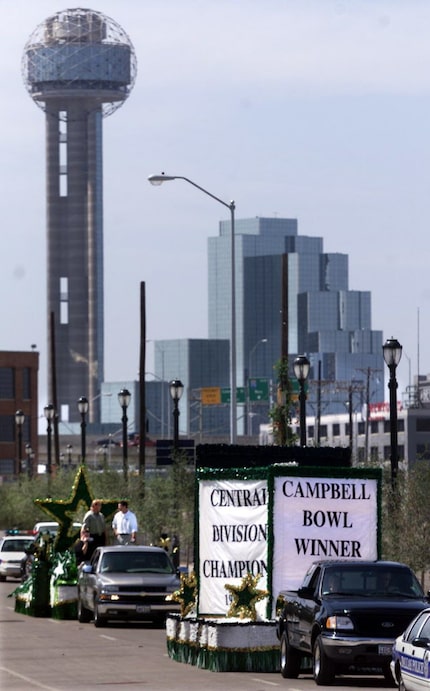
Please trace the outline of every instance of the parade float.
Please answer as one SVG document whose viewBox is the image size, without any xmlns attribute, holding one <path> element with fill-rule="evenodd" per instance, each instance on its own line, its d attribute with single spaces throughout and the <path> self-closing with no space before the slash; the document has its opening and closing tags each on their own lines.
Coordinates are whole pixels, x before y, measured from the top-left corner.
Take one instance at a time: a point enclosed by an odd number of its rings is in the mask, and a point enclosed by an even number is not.
<svg viewBox="0 0 430 691">
<path fill-rule="evenodd" d="M 337 449 L 284 449 L 284 459 L 277 454 L 276 462 L 252 466 L 252 449 L 243 446 L 242 464 L 237 453 L 218 462 L 215 454 L 210 454 L 210 467 L 200 464 L 196 472 L 195 572 L 181 577 L 181 588 L 174 596 L 181 606 L 180 614 L 172 614 L 167 619 L 166 630 L 168 654 L 172 659 L 214 671 L 238 671 L 271 672 L 279 670 L 279 643 L 276 631 L 277 594 L 284 588 L 297 588 L 308 566 L 318 558 L 378 558 L 380 543 L 380 497 L 381 473 L 379 469 L 359 469 L 350 467 L 348 458 Z M 261 461 L 261 451 L 256 462 Z"/>
<path fill-rule="evenodd" d="M 33 550 L 30 555 L 31 565 L 26 579 L 12 594 L 15 598 L 15 611 L 31 616 L 40 617 L 52 617 L 58 619 L 77 619 L 77 566 L 73 546 L 79 538 L 79 530 L 76 526 L 76 516 L 85 514 L 89 509 L 94 498 L 86 473 L 85 468 L 82 464 L 77 471 L 70 496 L 66 499 L 47 498 L 34 500 L 36 505 L 58 523 L 58 531 L 54 537 L 49 532 L 41 533 L 36 537 Z M 118 499 L 102 499 L 102 512 L 107 522 L 117 509 Z"/>
</svg>

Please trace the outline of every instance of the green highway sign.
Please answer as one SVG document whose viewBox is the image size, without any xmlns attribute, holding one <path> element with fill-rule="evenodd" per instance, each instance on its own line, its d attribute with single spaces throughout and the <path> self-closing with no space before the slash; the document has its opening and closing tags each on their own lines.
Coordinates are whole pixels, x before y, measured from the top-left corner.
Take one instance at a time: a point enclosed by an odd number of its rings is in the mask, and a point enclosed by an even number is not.
<svg viewBox="0 0 430 691">
<path fill-rule="evenodd" d="M 262 401 L 269 401 L 269 383 L 268 379 L 254 378 L 250 378 L 248 384 L 249 399 L 251 402 Z"/>
<path fill-rule="evenodd" d="M 237 387 L 236 392 L 236 402 L 239 404 L 245 404 L 245 387 Z M 230 403 L 231 397 L 231 392 L 230 388 L 221 388 L 221 403 Z"/>
</svg>

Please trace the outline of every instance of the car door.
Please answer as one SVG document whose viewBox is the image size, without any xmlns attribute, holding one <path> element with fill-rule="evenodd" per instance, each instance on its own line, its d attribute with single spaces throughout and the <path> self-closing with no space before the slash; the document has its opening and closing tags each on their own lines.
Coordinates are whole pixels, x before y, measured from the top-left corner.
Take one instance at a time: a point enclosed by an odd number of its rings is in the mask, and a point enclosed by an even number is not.
<svg viewBox="0 0 430 691">
<path fill-rule="evenodd" d="M 423 612 L 417 618 L 412 626 L 406 633 L 405 639 L 400 645 L 398 652 L 401 672 L 404 684 L 407 691 L 429 691 L 430 685 L 430 612 Z"/>
<path fill-rule="evenodd" d="M 100 553 L 99 549 L 96 549 L 88 565 L 84 563 L 81 567 L 80 582 L 81 599 L 87 608 L 91 609 L 93 608 L 94 592 L 96 581 L 96 575 L 100 558 Z"/>
</svg>

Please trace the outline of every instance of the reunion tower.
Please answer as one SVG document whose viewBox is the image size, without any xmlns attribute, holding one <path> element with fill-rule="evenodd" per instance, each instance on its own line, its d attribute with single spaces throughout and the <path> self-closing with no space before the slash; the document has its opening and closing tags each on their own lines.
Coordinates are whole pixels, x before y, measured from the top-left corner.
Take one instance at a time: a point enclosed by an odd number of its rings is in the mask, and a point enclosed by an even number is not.
<svg viewBox="0 0 430 691">
<path fill-rule="evenodd" d="M 50 334 L 51 315 L 54 315 L 55 332 L 56 392 L 53 391 L 53 373 L 49 367 L 48 383 L 50 396 L 56 394 L 59 420 L 74 422 L 81 420 L 76 401 L 83 395 L 90 401 L 89 421 L 99 421 L 99 395 L 104 372 L 103 244 L 102 127 L 102 118 L 114 112 L 128 97 L 134 84 L 136 73 L 136 60 L 133 47 L 127 35 L 117 23 L 98 12 L 86 9 L 71 9 L 56 13 L 38 26 L 27 41 L 24 51 L 22 68 L 25 85 L 31 97 L 45 112 L 46 128 L 47 224 L 47 289 L 48 329 Z"/>
</svg>

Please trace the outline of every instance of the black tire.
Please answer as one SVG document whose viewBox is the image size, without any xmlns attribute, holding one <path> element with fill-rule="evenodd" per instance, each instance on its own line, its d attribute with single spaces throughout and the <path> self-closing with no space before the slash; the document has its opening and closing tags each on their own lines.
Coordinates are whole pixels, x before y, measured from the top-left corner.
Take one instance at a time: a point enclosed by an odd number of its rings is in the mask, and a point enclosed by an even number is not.
<svg viewBox="0 0 430 691">
<path fill-rule="evenodd" d="M 389 663 L 388 663 L 384 665 L 382 669 L 385 681 L 387 686 L 392 687 L 396 687 L 397 685 L 393 677 Z"/>
<path fill-rule="evenodd" d="M 100 616 L 99 611 L 98 613 L 98 608 L 97 604 L 95 604 L 94 609 L 94 624 L 96 628 L 104 627 L 107 625 L 107 621 L 106 617 Z"/>
<path fill-rule="evenodd" d="M 77 617 L 79 622 L 82 623 L 87 623 L 91 621 L 92 617 L 92 612 L 85 607 L 83 605 L 79 594 L 78 593 L 77 610 Z"/>
<path fill-rule="evenodd" d="M 298 677 L 300 671 L 301 661 L 301 653 L 291 646 L 288 641 L 287 633 L 283 631 L 280 642 L 280 669 L 282 677 L 285 678 L 294 679 Z"/>
<path fill-rule="evenodd" d="M 324 651 L 320 636 L 318 636 L 315 641 L 313 649 L 313 676 L 314 680 L 317 685 L 329 685 L 334 682 L 335 674 L 335 668 Z"/>
</svg>

